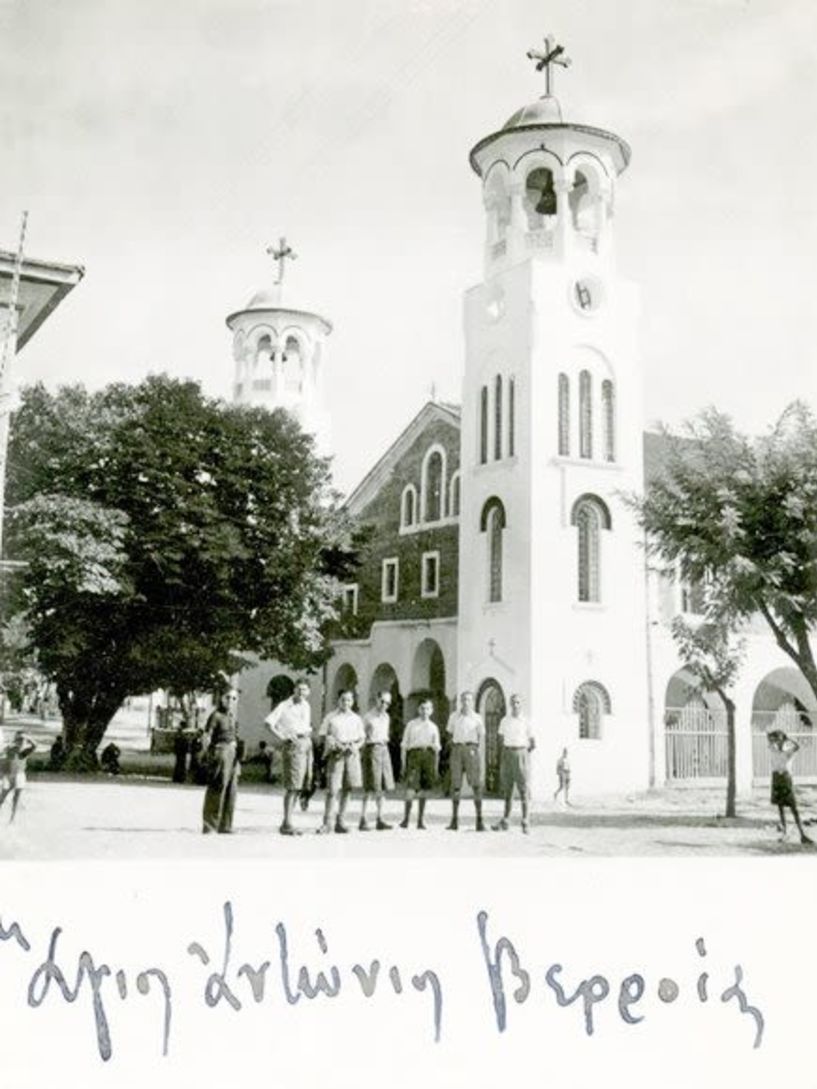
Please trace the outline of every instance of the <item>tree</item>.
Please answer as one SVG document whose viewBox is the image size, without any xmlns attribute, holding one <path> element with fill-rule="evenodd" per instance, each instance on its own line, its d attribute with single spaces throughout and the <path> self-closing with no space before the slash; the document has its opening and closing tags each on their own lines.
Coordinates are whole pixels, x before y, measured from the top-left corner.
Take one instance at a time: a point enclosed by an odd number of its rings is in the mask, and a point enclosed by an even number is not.
<svg viewBox="0 0 817 1089">
<path fill-rule="evenodd" d="M 692 626 L 681 617 L 674 617 L 670 627 L 681 658 L 688 671 L 694 676 L 704 690 L 719 696 L 725 708 L 727 725 L 727 788 L 725 817 L 736 817 L 736 755 L 735 732 L 735 704 L 728 692 L 734 684 L 746 646 L 742 640 L 734 641 L 731 626 L 728 622 L 706 623 Z"/>
<path fill-rule="evenodd" d="M 296 668 L 314 669 L 327 657 L 326 624 L 333 618 L 338 578 L 347 578 L 354 564 L 351 539 L 330 493 L 328 463 L 314 454 L 312 441 L 286 412 L 228 406 L 203 396 L 197 384 L 153 376 L 137 386 L 112 385 L 93 395 L 77 385 L 52 395 L 39 385 L 26 390 L 13 423 L 9 460 L 10 548 L 29 565 L 19 580 L 18 595 L 42 669 L 56 684 L 72 764 L 95 764 L 95 752 L 113 715 L 127 696 L 164 688 L 179 693 L 210 689 L 247 662 L 244 652 L 281 660 Z"/>
<path fill-rule="evenodd" d="M 806 406 L 798 402 L 789 407 L 768 435 L 752 440 L 737 432 L 729 418 L 713 409 L 705 412 L 678 438 L 667 434 L 667 460 L 660 475 L 651 483 L 644 497 L 630 497 L 648 537 L 648 550 L 679 569 L 682 578 L 693 583 L 706 583 L 707 620 L 734 630 L 758 613 L 764 618 L 781 650 L 798 666 L 817 697 L 817 668 L 809 635 L 817 620 L 817 422 Z"/>
</svg>

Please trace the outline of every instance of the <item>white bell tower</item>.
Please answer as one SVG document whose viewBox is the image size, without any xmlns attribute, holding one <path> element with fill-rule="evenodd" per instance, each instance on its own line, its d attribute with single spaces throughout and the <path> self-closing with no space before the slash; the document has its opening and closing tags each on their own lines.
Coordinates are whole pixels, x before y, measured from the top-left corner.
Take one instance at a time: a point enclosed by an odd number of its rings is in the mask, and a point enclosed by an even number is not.
<svg viewBox="0 0 817 1089">
<path fill-rule="evenodd" d="M 551 85 L 553 65 L 568 65 L 563 48 L 547 38 L 545 51 L 528 53 L 546 73 L 546 94 L 475 145 L 470 154 L 471 166 L 481 181 L 486 220 L 484 279 L 465 295 L 466 355 L 462 418 L 459 613 L 459 688 L 472 688 L 488 719 L 518 691 L 538 739 L 532 766 L 534 793 L 541 798 L 555 789 L 554 765 L 564 747 L 568 747 L 575 793 L 647 787 L 649 746 L 643 552 L 634 518 L 620 494 L 643 489 L 642 381 L 637 352 L 638 297 L 636 288 L 615 272 L 613 237 L 615 187 L 631 156 L 621 137 L 596 127 L 564 121 Z"/>
<path fill-rule="evenodd" d="M 330 322 L 314 312 L 284 306 L 282 302 L 282 285 L 286 260 L 295 260 L 296 255 L 283 237 L 277 247 L 269 247 L 267 251 L 278 264 L 277 276 L 273 286 L 256 292 L 244 308 L 229 315 L 225 321 L 233 334 L 233 354 L 235 361 L 234 401 L 239 404 L 256 405 L 269 409 L 284 408 L 293 414 L 304 430 L 315 437 L 318 452 L 323 455 L 331 453 L 330 419 L 324 403 L 322 359 L 324 341 L 332 329 Z"/>
</svg>

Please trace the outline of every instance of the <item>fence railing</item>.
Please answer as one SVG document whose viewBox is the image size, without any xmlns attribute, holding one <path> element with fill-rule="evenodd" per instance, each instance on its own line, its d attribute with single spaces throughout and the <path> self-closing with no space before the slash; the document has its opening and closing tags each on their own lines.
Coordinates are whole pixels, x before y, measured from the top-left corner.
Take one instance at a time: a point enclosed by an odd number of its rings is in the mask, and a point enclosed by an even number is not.
<svg viewBox="0 0 817 1089">
<path fill-rule="evenodd" d="M 665 736 L 666 776 L 667 780 L 725 778 L 727 773 L 728 750 L 725 713 L 717 712 L 701 706 L 687 706 L 682 708 L 667 708 Z"/>
</svg>

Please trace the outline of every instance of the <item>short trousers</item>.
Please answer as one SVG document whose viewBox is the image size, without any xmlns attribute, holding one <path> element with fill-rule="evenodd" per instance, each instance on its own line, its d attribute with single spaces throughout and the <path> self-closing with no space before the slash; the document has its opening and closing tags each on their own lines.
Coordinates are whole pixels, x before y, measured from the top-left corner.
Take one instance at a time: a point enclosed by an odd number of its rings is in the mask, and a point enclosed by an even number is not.
<svg viewBox="0 0 817 1089">
<path fill-rule="evenodd" d="M 479 747 L 475 744 L 456 743 L 452 745 L 450 762 L 451 780 L 451 787 L 454 792 L 459 792 L 464 776 L 473 790 L 479 790 L 481 783 L 481 764 Z"/>
<path fill-rule="evenodd" d="M 501 773 L 501 781 L 503 793 L 507 795 L 513 791 L 514 786 L 518 786 L 520 795 L 525 800 L 528 795 L 529 765 L 529 754 L 526 748 L 503 748 L 502 752 Z"/>
<path fill-rule="evenodd" d="M 437 782 L 436 763 L 437 757 L 434 748 L 414 748 L 406 751 L 406 774 L 405 785 L 408 790 L 421 791 L 433 789 Z"/>
<path fill-rule="evenodd" d="M 330 751 L 327 757 L 327 788 L 333 793 L 343 790 L 361 789 L 362 781 L 361 763 L 359 752 Z"/>
<path fill-rule="evenodd" d="M 286 790 L 304 790 L 310 784 L 312 773 L 312 740 L 310 735 L 303 735 L 284 743 L 282 751 L 283 775 L 283 784 Z"/>
<path fill-rule="evenodd" d="M 394 789 L 394 778 L 390 752 L 387 743 L 383 742 L 365 744 L 362 753 L 363 791 L 377 793 Z"/>
<path fill-rule="evenodd" d="M 778 806 L 787 806 L 791 807 L 795 802 L 792 778 L 789 772 L 785 771 L 774 771 L 772 774 L 771 789 L 771 803 Z"/>
</svg>

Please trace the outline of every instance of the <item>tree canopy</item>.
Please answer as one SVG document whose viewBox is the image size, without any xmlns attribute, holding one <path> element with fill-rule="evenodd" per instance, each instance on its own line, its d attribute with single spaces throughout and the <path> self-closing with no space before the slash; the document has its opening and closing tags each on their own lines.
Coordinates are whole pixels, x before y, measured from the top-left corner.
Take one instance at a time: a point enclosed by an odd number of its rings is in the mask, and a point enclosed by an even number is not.
<svg viewBox="0 0 817 1089">
<path fill-rule="evenodd" d="M 683 437 L 667 435 L 668 455 L 662 472 L 650 483 L 646 495 L 634 499 L 651 553 L 678 568 L 682 579 L 705 584 L 708 620 L 735 629 L 755 614 L 763 615 L 781 649 L 798 665 L 817 696 L 817 669 L 809 636 L 817 620 L 817 421 L 804 404 L 794 403 L 767 434 L 754 440 L 738 432 L 727 416 L 710 409 L 688 426 Z"/>
<path fill-rule="evenodd" d="M 13 420 L 8 467 L 9 551 L 29 564 L 18 580 L 18 596 L 42 670 L 56 682 L 68 741 L 92 753 L 124 697 L 161 688 L 182 692 L 211 687 L 240 665 L 242 652 L 280 660 L 296 668 L 313 668 L 326 658 L 325 624 L 333 618 L 338 578 L 346 578 L 355 564 L 348 533 L 332 499 L 328 463 L 315 455 L 312 442 L 287 412 L 229 406 L 204 396 L 196 383 L 152 376 L 137 386 L 113 385 L 93 394 L 76 385 L 52 394 L 40 385 L 27 388 Z"/>
</svg>

